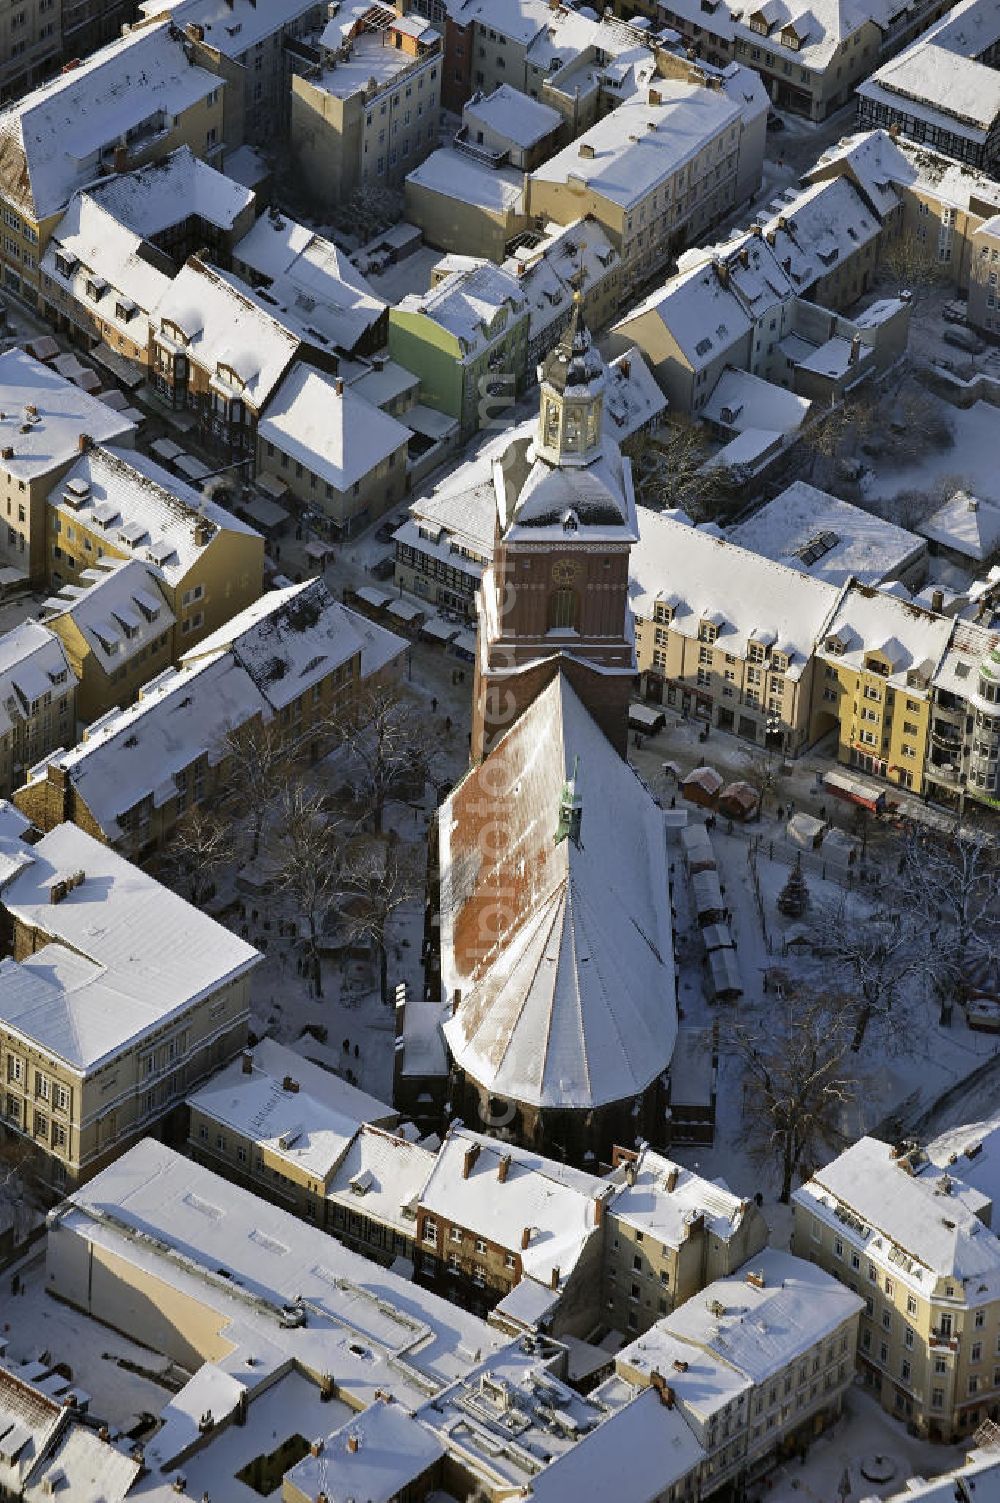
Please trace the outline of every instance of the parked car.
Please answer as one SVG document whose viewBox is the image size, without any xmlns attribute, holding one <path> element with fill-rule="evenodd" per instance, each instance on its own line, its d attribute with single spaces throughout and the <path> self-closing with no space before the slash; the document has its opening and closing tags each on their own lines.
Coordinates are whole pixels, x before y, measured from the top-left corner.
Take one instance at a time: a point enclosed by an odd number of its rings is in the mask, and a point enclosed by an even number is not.
<svg viewBox="0 0 1000 1503">
<path fill-rule="evenodd" d="M 945 342 L 972 355 L 981 354 L 985 348 L 985 343 L 971 330 L 965 327 L 951 327 L 945 330 L 943 337 Z"/>
<path fill-rule="evenodd" d="M 785 130 L 785 123 L 782 117 L 774 110 L 770 110 L 767 117 L 766 127 L 768 131 L 779 132 Z"/>
<path fill-rule="evenodd" d="M 941 311 L 944 321 L 955 324 L 966 324 L 966 303 L 961 299 L 956 298 L 948 301 L 944 304 Z"/>
</svg>

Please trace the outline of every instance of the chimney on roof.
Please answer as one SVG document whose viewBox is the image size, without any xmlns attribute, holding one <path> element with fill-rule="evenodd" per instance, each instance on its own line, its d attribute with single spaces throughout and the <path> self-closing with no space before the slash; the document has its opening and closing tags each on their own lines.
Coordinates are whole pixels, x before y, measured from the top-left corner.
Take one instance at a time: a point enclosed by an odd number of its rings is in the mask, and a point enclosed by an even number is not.
<svg viewBox="0 0 1000 1503">
<path fill-rule="evenodd" d="M 122 144 L 115 147 L 113 159 L 113 169 L 115 173 L 123 173 L 128 171 L 129 163 L 129 157 L 128 148 Z"/>
<path fill-rule="evenodd" d="M 461 1003 L 462 997 L 462 993 L 460 988 L 455 988 L 453 992 L 452 1003 L 452 1017 L 456 1014 Z"/>
<path fill-rule="evenodd" d="M 468 1179 L 477 1161 L 481 1151 L 479 1143 L 473 1143 L 466 1148 L 463 1159 L 463 1164 L 462 1175 L 463 1179 Z"/>
<path fill-rule="evenodd" d="M 933 611 L 940 612 L 943 610 L 944 596 L 942 589 L 934 589 L 931 595 L 931 607 Z"/>
<path fill-rule="evenodd" d="M 673 1366 L 676 1371 L 683 1373 L 687 1371 L 689 1365 L 687 1360 L 678 1358 L 675 1358 L 673 1362 Z"/>
<path fill-rule="evenodd" d="M 587 142 L 581 141 L 578 148 L 578 153 L 579 157 L 592 160 L 595 156 L 595 150 L 593 145 Z"/>
<path fill-rule="evenodd" d="M 667 1192 L 673 1192 L 676 1187 L 679 1176 L 679 1170 L 676 1165 L 672 1165 L 669 1170 L 665 1178 L 665 1188 Z"/>
<path fill-rule="evenodd" d="M 521 1249 L 526 1250 L 530 1244 L 532 1229 L 530 1226 L 525 1226 L 522 1231 L 521 1238 Z"/>
<path fill-rule="evenodd" d="M 553 1266 L 551 1271 L 550 1286 L 553 1291 L 557 1291 L 559 1286 L 560 1274 L 560 1270 L 558 1266 Z"/>
<path fill-rule="evenodd" d="M 324 1443 L 321 1437 L 312 1441 L 310 1445 L 310 1455 L 313 1457 L 318 1457 L 322 1454 L 324 1447 Z"/>
<path fill-rule="evenodd" d="M 347 1439 L 347 1451 L 351 1454 L 356 1454 L 359 1449 L 359 1438 L 357 1434 L 351 1433 Z"/>
<path fill-rule="evenodd" d="M 757 222 L 753 222 L 749 228 L 749 233 L 759 239 L 763 233 L 762 226 Z"/>
<path fill-rule="evenodd" d="M 750 1286 L 759 1289 L 765 1288 L 766 1281 L 763 1273 L 759 1271 L 751 1271 L 746 1274 L 746 1283 Z"/>
<path fill-rule="evenodd" d="M 648 92 L 648 104 L 651 106 L 659 106 L 662 102 L 662 96 L 659 90 L 650 88 Z"/>
<path fill-rule="evenodd" d="M 111 1439 L 109 1427 L 105 1424 L 102 1424 L 97 1432 L 99 1440 L 106 1444 L 110 1444 Z"/>
<path fill-rule="evenodd" d="M 967 510 L 971 512 L 977 512 L 979 508 L 979 501 L 977 497 L 973 495 L 969 495 L 967 499 Z"/>
<path fill-rule="evenodd" d="M 88 434 L 84 433 L 80 433 L 78 437 L 78 453 L 83 454 L 89 452 L 93 446 L 93 438 Z"/>
<path fill-rule="evenodd" d="M 37 404 L 29 403 L 25 407 L 25 415 L 30 418 L 37 418 L 38 414 Z"/>
<path fill-rule="evenodd" d="M 594 1223 L 595 1227 L 601 1226 L 603 1222 L 605 1209 L 605 1201 L 603 1196 L 596 1196 L 594 1199 Z"/>
<path fill-rule="evenodd" d="M 195 521 L 193 537 L 195 546 L 200 547 L 206 546 L 210 539 L 211 533 L 211 525 L 205 517 L 200 517 Z"/>
<path fill-rule="evenodd" d="M 658 1369 L 653 1369 L 650 1375 L 650 1384 L 658 1394 L 661 1403 L 668 1409 L 672 1409 L 674 1404 L 674 1391 L 666 1382 L 663 1376 Z"/>
<path fill-rule="evenodd" d="M 294 1094 L 299 1092 L 299 1082 L 289 1075 L 287 1075 L 283 1078 L 282 1089 L 286 1092 Z"/>
<path fill-rule="evenodd" d="M 850 346 L 849 359 L 849 364 L 856 364 L 859 358 L 861 345 L 861 337 L 859 333 L 855 333 L 852 337 Z"/>
<path fill-rule="evenodd" d="M 251 1051 L 244 1050 L 241 1057 L 242 1073 L 246 1075 L 252 1074 L 253 1064 L 253 1056 Z"/>
<path fill-rule="evenodd" d="M 344 382 L 342 376 L 337 376 L 335 379 L 335 392 L 338 397 L 342 397 L 344 392 Z"/>
<path fill-rule="evenodd" d="M 631 361 L 623 358 L 619 363 L 619 368 L 623 378 L 627 380 L 630 378 L 631 368 Z"/>
<path fill-rule="evenodd" d="M 503 1183 L 507 1180 L 511 1163 L 511 1156 L 509 1153 L 501 1156 L 498 1164 L 497 1173 L 498 1182 Z"/>
<path fill-rule="evenodd" d="M 11 460 L 14 456 L 14 448 L 11 446 L 4 446 L 0 452 L 0 456 L 5 460 Z"/>
</svg>

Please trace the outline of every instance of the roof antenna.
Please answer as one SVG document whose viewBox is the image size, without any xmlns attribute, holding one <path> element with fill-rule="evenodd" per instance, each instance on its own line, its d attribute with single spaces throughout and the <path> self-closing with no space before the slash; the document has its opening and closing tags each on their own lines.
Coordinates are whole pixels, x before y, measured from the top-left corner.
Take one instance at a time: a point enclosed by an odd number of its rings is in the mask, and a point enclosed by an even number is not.
<svg viewBox="0 0 1000 1503">
<path fill-rule="evenodd" d="M 578 790 L 579 755 L 574 760 L 573 776 L 564 783 L 560 798 L 559 819 L 555 840 L 557 845 L 569 838 L 577 847 L 582 849 L 580 836 L 583 810 L 582 798 Z"/>
</svg>

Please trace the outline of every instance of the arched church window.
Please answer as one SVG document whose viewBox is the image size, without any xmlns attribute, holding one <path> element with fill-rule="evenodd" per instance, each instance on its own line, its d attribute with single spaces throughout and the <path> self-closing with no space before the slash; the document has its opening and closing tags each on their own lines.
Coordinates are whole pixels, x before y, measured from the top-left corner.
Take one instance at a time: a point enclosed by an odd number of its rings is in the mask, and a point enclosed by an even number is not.
<svg viewBox="0 0 1000 1503">
<path fill-rule="evenodd" d="M 546 445 L 554 447 L 558 444 L 559 426 L 559 405 L 553 401 L 548 401 L 545 406 L 544 439 Z"/>
<path fill-rule="evenodd" d="M 577 627 L 579 597 L 577 591 L 570 587 L 561 587 L 553 590 L 549 595 L 548 608 L 548 630 Z"/>
<path fill-rule="evenodd" d="M 575 407 L 568 407 L 566 412 L 564 449 L 568 452 L 579 452 L 581 447 L 582 422 L 580 410 Z"/>
</svg>

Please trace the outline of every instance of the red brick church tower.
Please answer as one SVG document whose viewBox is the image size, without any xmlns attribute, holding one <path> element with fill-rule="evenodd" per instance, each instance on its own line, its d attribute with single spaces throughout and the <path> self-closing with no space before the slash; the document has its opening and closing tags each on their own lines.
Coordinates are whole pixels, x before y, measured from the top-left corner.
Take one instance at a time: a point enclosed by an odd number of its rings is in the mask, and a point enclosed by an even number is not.
<svg viewBox="0 0 1000 1503">
<path fill-rule="evenodd" d="M 638 536 L 630 468 L 616 444 L 603 433 L 604 363 L 591 341 L 578 304 L 563 337 L 540 368 L 540 409 L 536 431 L 515 437 L 493 469 L 497 502 L 495 547 L 492 565 L 484 572 L 479 599 L 479 633 L 473 706 L 472 759 L 480 762 L 557 673 L 563 671 L 580 699 L 622 756 L 626 755 L 628 706 L 635 669 L 633 626 L 628 600 L 629 553 Z"/>
</svg>

